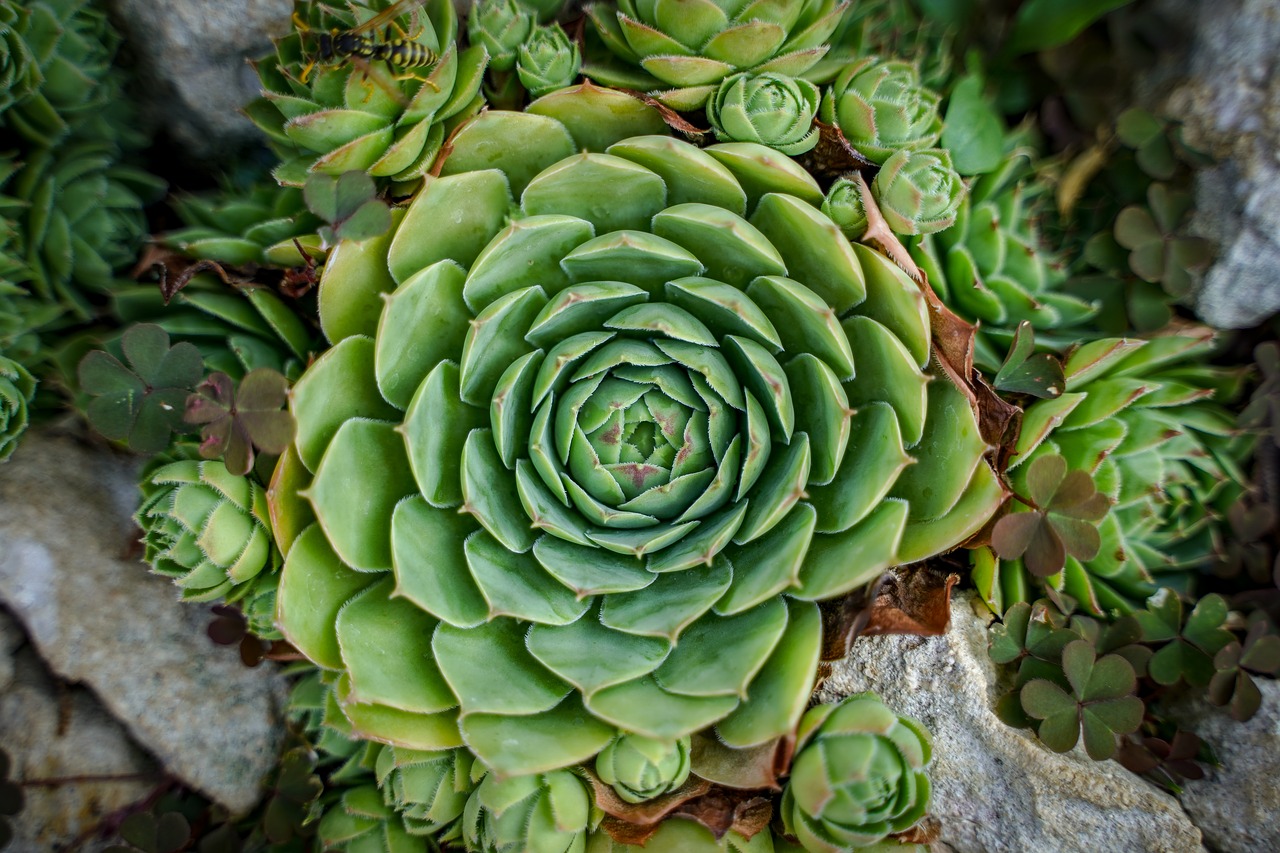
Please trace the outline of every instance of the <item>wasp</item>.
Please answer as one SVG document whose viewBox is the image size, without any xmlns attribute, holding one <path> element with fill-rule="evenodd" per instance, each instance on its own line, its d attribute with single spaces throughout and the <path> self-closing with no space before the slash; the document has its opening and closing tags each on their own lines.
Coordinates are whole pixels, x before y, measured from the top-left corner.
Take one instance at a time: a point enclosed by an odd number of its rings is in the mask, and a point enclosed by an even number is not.
<svg viewBox="0 0 1280 853">
<path fill-rule="evenodd" d="M 379 61 L 404 69 L 414 69 L 433 65 L 439 58 L 435 51 L 411 39 L 395 23 L 395 19 L 423 4 L 426 0 L 399 0 L 365 22 L 348 30 L 333 28 L 329 32 L 318 34 L 316 54 L 304 69 L 301 78 L 304 83 L 316 64 L 350 60 L 357 63 Z M 294 22 L 300 32 L 306 33 L 309 29 L 295 12 Z M 385 31 L 380 39 L 374 32 L 385 25 Z M 392 37 L 392 27 L 400 32 L 399 37 Z"/>
</svg>

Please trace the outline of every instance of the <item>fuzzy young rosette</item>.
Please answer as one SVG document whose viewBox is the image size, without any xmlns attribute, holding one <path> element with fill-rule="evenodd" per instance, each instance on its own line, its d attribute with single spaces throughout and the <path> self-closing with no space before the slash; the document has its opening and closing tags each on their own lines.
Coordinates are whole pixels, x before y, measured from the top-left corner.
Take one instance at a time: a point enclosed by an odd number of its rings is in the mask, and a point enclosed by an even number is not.
<svg viewBox="0 0 1280 853">
<path fill-rule="evenodd" d="M 887 159 L 871 184 L 871 192 L 889 228 L 899 235 L 929 234 L 949 228 L 955 223 L 959 208 L 967 192 L 964 181 L 954 167 L 949 151 L 941 148 L 921 151 L 898 151 Z"/>
<path fill-rule="evenodd" d="M 380 61 L 344 59 L 318 60 L 317 33 L 350 29 L 391 6 L 389 0 L 349 3 L 344 9 L 316 2 L 307 6 L 306 32 L 294 32 L 276 42 L 276 52 L 256 64 L 265 94 L 246 108 L 247 115 L 269 138 L 284 160 L 272 173 L 281 185 L 302 186 L 310 173 L 336 175 L 360 169 L 377 178 L 406 183 L 416 182 L 432 168 L 449 129 L 475 113 L 483 103 L 480 88 L 486 62 L 484 47 L 475 46 L 459 51 L 456 43 L 457 19 L 452 0 L 430 0 L 398 17 L 395 22 L 413 42 L 439 54 L 434 65 L 406 69 Z"/>
<path fill-rule="evenodd" d="M 819 88 L 807 80 L 774 73 L 752 74 L 743 73 L 725 79 L 707 105 L 707 115 L 717 139 L 727 142 L 755 142 L 774 148 L 791 157 L 811 150 L 818 142 L 818 131 L 813 122 L 820 100 Z"/>
<path fill-rule="evenodd" d="M 820 110 L 821 121 L 837 126 L 851 145 L 874 163 L 883 164 L 896 152 L 925 150 L 936 143 L 942 132 L 942 121 L 939 115 L 940 96 L 920 83 L 915 67 L 909 63 L 866 58 L 848 66 L 839 74 L 823 98 Z"/>
<path fill-rule="evenodd" d="M 316 835 L 323 850 L 341 853 L 429 853 L 437 848 L 428 838 L 416 835 L 408 830 L 402 817 L 390 806 L 385 804 L 376 784 L 370 783 L 346 789 L 326 811 L 317 826 Z"/>
<path fill-rule="evenodd" d="M 205 601 L 221 598 L 237 599 L 235 588 L 256 577 L 273 562 L 274 553 L 265 490 L 250 478 L 231 474 L 221 461 L 182 460 L 165 464 L 142 476 L 143 502 L 134 517 L 143 531 L 144 558 L 158 574 L 172 578 L 181 590 L 184 600 Z M 240 594 L 249 588 L 241 585 Z"/>
<path fill-rule="evenodd" d="M 439 843 L 458 839 L 462 832 L 462 817 L 469 797 L 477 784 L 472 772 L 479 770 L 471 753 L 465 749 L 423 751 L 387 746 L 378 751 L 375 768 L 378 783 L 386 804 L 396 810 L 409 830 L 416 835 L 430 835 Z"/>
<path fill-rule="evenodd" d="M 528 42 L 534 30 L 535 22 L 533 11 L 519 0 L 478 0 L 471 6 L 467 23 L 470 44 L 483 47 L 489 57 L 489 66 L 495 71 L 510 71 L 515 67 L 520 47 Z"/>
<path fill-rule="evenodd" d="M 632 735 L 621 737 L 609 744 L 597 757 L 595 764 L 596 772 L 604 783 L 611 786 L 621 799 L 631 803 L 640 803 L 680 787 L 689 778 L 691 739 L 661 740 Z"/>
<path fill-rule="evenodd" d="M 36 386 L 35 378 L 19 363 L 0 354 L 0 461 L 8 460 L 16 448 L 18 439 L 28 426 L 29 408 Z"/>
<path fill-rule="evenodd" d="M 929 732 L 915 719 L 897 715 L 873 693 L 852 695 L 839 703 L 820 705 L 808 710 L 797 734 L 796 755 L 780 806 L 783 828 L 809 853 L 844 853 L 876 844 L 889 836 L 910 829 L 927 813 L 931 788 L 927 772 L 933 754 Z"/>
<path fill-rule="evenodd" d="M 1233 415 L 1222 405 L 1238 395 L 1241 372 L 1205 364 L 1216 345 L 1211 330 L 1193 329 L 1148 340 L 1104 339 L 1079 346 L 1065 362 L 1066 390 L 1059 398 L 1039 401 L 1028 407 L 1009 476 L 1015 493 L 1027 494 L 1026 476 L 1032 462 L 1044 455 L 1061 454 L 1070 470 L 1085 470 L 1113 506 L 1098 528 L 1101 546 L 1093 559 L 1066 556 L 1064 570 L 1042 581 L 1070 594 L 1089 613 L 1118 615 L 1134 611 L 1162 586 L 1189 593 L 1199 570 L 1221 549 L 1227 508 L 1248 488 L 1243 466 L 1251 447 L 1251 438 L 1237 431 Z M 979 560 L 973 576 L 981 593 L 998 613 L 1015 603 L 1040 598 L 1040 588 L 1020 560 Z"/>
<path fill-rule="evenodd" d="M 822 194 L 807 174 L 770 149 L 744 142 L 701 149 L 666 136 L 656 112 L 621 93 L 585 86 L 548 95 L 522 113 L 490 111 L 459 132 L 450 158 L 386 237 L 334 249 L 320 285 L 320 317 L 332 346 L 292 389 L 297 441 L 277 469 L 270 499 L 279 543 L 287 550 L 278 614 L 285 636 L 315 663 L 338 671 L 337 696 L 357 731 L 419 750 L 467 746 L 501 775 L 543 772 L 590 759 L 620 732 L 670 740 L 713 726 L 730 747 L 758 745 L 792 730 L 804 708 L 817 664 L 821 625 L 815 601 L 843 594 L 893 567 L 955 546 L 982 526 L 1001 499 L 973 413 L 959 389 L 930 373 L 930 328 L 920 290 L 883 257 L 848 242 L 817 208 Z"/>
<path fill-rule="evenodd" d="M 572 84 L 581 69 L 581 54 L 577 43 L 571 40 L 557 23 L 546 27 L 537 27 L 527 40 L 518 47 L 516 69 L 519 80 L 532 96 L 539 97 Z"/>
<path fill-rule="evenodd" d="M 571 770 L 558 770 L 549 773 L 514 777 L 503 779 L 488 773 L 467 800 L 462 825 L 466 849 L 478 853 L 584 853 L 588 834 L 599 822 L 600 816 L 593 807 L 591 791 L 587 782 Z"/>
<path fill-rule="evenodd" d="M 868 220 L 865 203 L 862 196 L 864 183 L 855 177 L 840 177 L 831 184 L 822 203 L 822 210 L 841 230 L 849 240 L 859 240 L 868 229 Z"/>
<path fill-rule="evenodd" d="M 682 111 L 702 108 L 723 79 L 742 71 L 800 76 L 814 66 L 830 48 L 826 43 L 849 4 L 835 0 L 800 0 L 784 3 L 762 0 L 619 0 L 615 3 L 595 3 L 586 9 L 597 32 L 615 61 L 588 63 L 588 77 L 608 85 L 648 91 L 669 106 Z"/>
</svg>

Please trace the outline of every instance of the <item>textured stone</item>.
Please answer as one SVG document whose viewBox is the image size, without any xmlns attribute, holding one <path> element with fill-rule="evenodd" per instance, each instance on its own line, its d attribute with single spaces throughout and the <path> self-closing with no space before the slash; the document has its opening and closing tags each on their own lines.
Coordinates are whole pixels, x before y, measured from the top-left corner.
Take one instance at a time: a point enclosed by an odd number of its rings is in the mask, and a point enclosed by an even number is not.
<svg viewBox="0 0 1280 853">
<path fill-rule="evenodd" d="M 879 694 L 891 708 L 921 720 L 933 733 L 935 748 L 931 777 L 935 788 L 931 813 L 943 822 L 940 841 L 959 853 L 1007 851 L 1195 851 L 1201 848 L 1200 834 L 1175 800 L 1112 762 L 1093 762 L 1080 749 L 1060 755 L 1047 750 L 1028 732 L 1007 727 L 991 711 L 1000 693 L 996 667 L 988 658 L 986 620 L 975 615 L 972 597 L 960 596 L 954 602 L 950 632 L 941 637 L 872 637 L 857 639 L 849 656 L 838 663 L 818 694 L 823 701 L 833 701 L 855 692 L 870 690 Z"/>
<path fill-rule="evenodd" d="M 1186 29 L 1192 38 L 1186 53 L 1169 55 L 1146 75 L 1138 93 L 1148 103 L 1183 122 L 1187 141 L 1221 159 L 1220 166 L 1200 173 L 1196 183 L 1197 210 L 1190 230 L 1219 244 L 1218 258 L 1206 274 L 1196 298 L 1196 310 L 1208 323 L 1227 328 L 1252 327 L 1280 309 L 1280 75 L 1275 71 L 1280 50 L 1280 0 L 1224 0 L 1210 4 L 1188 0 L 1158 0 L 1150 11 Z"/>
<path fill-rule="evenodd" d="M 1183 806 L 1203 833 L 1207 843 L 1212 849 L 1237 853 L 1270 853 L 1280 849 L 1280 726 L 1280 682 L 1259 678 L 1258 683 L 1263 696 L 1261 710 L 1246 723 L 1238 723 L 1223 709 L 1199 700 L 1185 702 L 1171 709 L 1170 716 L 1182 726 L 1196 733 L 1211 745 L 1222 764 L 1222 768 L 1211 768 L 1204 780 L 1188 780 L 1180 797 Z"/>
<path fill-rule="evenodd" d="M 292 0 L 165 0 L 110 0 L 114 20 L 124 32 L 132 56 L 136 58 L 144 105 L 153 121 L 160 124 L 180 143 L 191 158 L 226 157 L 231 151 L 262 136 L 239 110 L 261 92 L 255 71 L 245 61 L 266 55 L 272 49 L 271 38 L 286 35 L 291 27 Z"/>
<path fill-rule="evenodd" d="M 0 599 L 16 614 L 50 668 L 68 681 L 84 683 L 173 774 L 235 813 L 249 809 L 260 798 L 259 781 L 274 764 L 284 731 L 278 712 L 283 694 L 282 680 L 268 668 L 246 669 L 234 649 L 215 646 L 203 632 L 209 617 L 205 608 L 180 604 L 170 581 L 150 574 L 136 557 L 129 558 L 137 534 L 130 517 L 137 500 L 133 462 L 83 447 L 70 439 L 28 434 L 19 450 L 0 471 Z"/>
<path fill-rule="evenodd" d="M 162 777 L 160 770 L 129 738 L 123 726 L 108 714 L 88 690 L 58 684 L 52 679 L 16 624 L 0 611 L 0 740 L 11 759 L 10 778 L 25 782 L 64 780 L 61 784 L 26 785 L 22 812 L 10 820 L 16 836 L 7 849 L 19 853 L 62 850 L 83 834 L 95 829 L 103 817 L 143 798 Z"/>
</svg>

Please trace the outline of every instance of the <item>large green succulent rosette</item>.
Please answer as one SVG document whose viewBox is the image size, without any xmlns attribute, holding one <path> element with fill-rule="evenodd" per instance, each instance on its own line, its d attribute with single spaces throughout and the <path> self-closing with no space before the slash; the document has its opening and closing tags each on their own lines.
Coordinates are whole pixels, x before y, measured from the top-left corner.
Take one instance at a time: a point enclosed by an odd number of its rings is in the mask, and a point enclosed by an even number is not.
<svg viewBox="0 0 1280 853">
<path fill-rule="evenodd" d="M 621 0 L 615 3 L 592 3 L 587 10 L 595 29 L 615 62 L 587 62 L 586 75 L 605 84 L 648 91 L 676 110 L 703 108 L 723 79 L 744 71 L 800 76 L 814 66 L 828 51 L 827 41 L 850 4 L 833 0 L 799 0 L 783 3 L 766 0 Z"/>
<path fill-rule="evenodd" d="M 457 134 L 454 153 L 385 238 L 335 248 L 320 286 L 320 320 L 333 347 L 307 370 L 291 393 L 298 438 L 276 472 L 270 500 L 278 542 L 287 553 L 279 597 L 279 627 L 295 646 L 319 665 L 337 671 L 336 696 L 356 731 L 377 740 L 426 751 L 465 745 L 499 775 L 542 773 L 587 760 L 621 733 L 670 741 L 710 727 L 731 747 L 758 745 L 791 732 L 805 707 L 817 664 L 821 625 L 815 602 L 845 593 L 892 567 L 952 548 L 983 525 L 1002 496 L 971 410 L 960 390 L 930 372 L 930 331 L 920 290 L 883 257 L 850 244 L 817 208 L 823 195 L 809 176 L 763 145 L 727 144 L 703 150 L 663 135 L 657 113 L 621 94 L 586 86 L 547 95 L 523 113 L 487 112 Z"/>
<path fill-rule="evenodd" d="M 277 42 L 275 53 L 256 64 L 265 95 L 245 108 L 250 119 L 266 133 L 284 160 L 273 173 L 282 185 L 301 186 L 310 173 L 338 175 L 351 170 L 364 170 L 374 177 L 402 183 L 414 183 L 432 168 L 450 126 L 475 113 L 484 101 L 479 91 L 486 61 L 485 50 L 478 45 L 459 51 L 456 43 L 457 17 L 451 0 L 431 0 L 395 20 L 408 39 L 439 54 L 436 64 L 407 70 L 383 62 L 316 61 L 318 47 L 315 33 L 350 29 L 390 7 L 388 0 L 372 0 L 342 8 L 317 3 L 307 6 L 307 33 L 294 32 Z"/>
<path fill-rule="evenodd" d="M 1149 340 L 1112 338 L 1090 342 L 1074 350 L 1065 363 L 1066 391 L 1057 399 L 1038 401 L 1027 409 L 1009 478 L 1015 492 L 1027 495 L 1026 474 L 1031 462 L 1045 454 L 1062 455 L 1070 469 L 1087 471 L 1113 506 L 1098 528 L 1102 544 L 1096 557 L 1082 561 L 1068 555 L 1062 571 L 1042 581 L 1072 596 L 1090 613 L 1117 616 L 1137 610 L 1162 586 L 1190 594 L 1199 571 L 1222 549 L 1227 508 L 1249 487 L 1243 468 L 1253 440 L 1236 429 L 1235 418 L 1224 405 L 1238 395 L 1241 372 L 1205 363 L 1216 347 L 1211 330 L 1192 328 Z M 975 566 L 976 585 L 996 611 L 1041 597 L 1040 586 L 1019 560 L 992 561 L 984 557 Z"/>
</svg>

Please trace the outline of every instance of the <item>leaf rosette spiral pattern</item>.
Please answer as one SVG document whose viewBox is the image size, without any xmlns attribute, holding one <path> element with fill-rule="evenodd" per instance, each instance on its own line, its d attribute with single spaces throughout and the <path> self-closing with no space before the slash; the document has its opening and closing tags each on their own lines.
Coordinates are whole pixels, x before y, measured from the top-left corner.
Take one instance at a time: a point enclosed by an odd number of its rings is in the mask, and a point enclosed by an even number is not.
<svg viewBox="0 0 1280 853">
<path fill-rule="evenodd" d="M 587 760 L 621 732 L 670 741 L 712 726 L 730 747 L 758 745 L 792 730 L 804 708 L 817 664 L 820 622 L 815 603 L 871 581 L 884 569 L 950 549 L 982 526 L 1001 498 L 971 409 L 959 389 L 928 374 L 930 334 L 921 294 L 890 262 L 849 242 L 818 209 L 822 193 L 800 173 L 772 167 L 777 152 L 742 142 L 703 149 L 642 131 L 661 128 L 655 115 L 625 96 L 586 86 L 549 95 L 522 114 L 491 111 L 458 133 L 453 154 L 386 237 L 335 248 L 320 287 L 321 324 L 334 346 L 308 369 L 291 393 L 298 438 L 276 472 L 271 501 L 278 540 L 288 552 L 280 591 L 280 627 L 295 646 L 319 665 L 341 671 L 335 693 L 357 732 L 417 750 L 467 746 L 501 775 L 546 772 Z"/>
</svg>

